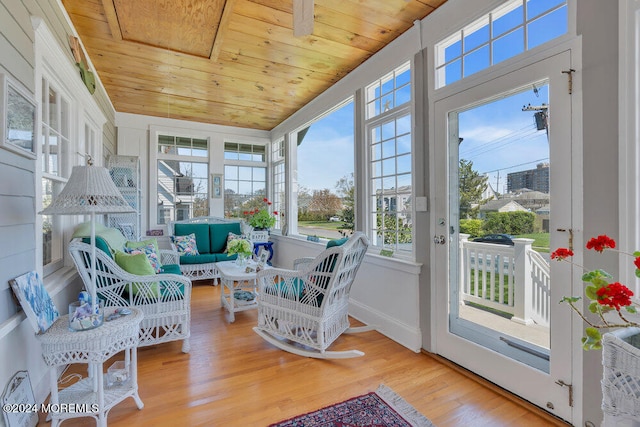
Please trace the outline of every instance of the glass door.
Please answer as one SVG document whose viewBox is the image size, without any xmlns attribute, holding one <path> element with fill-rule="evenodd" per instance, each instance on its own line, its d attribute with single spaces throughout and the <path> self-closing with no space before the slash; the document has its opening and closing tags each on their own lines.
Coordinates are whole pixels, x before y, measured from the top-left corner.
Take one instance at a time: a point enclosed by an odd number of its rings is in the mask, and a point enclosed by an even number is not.
<svg viewBox="0 0 640 427">
<path fill-rule="evenodd" d="M 435 160 L 436 216 L 434 249 L 438 304 L 437 352 L 567 420 L 571 419 L 571 378 L 570 311 L 557 303 L 563 295 L 570 294 L 570 271 L 549 262 L 550 247 L 567 246 L 571 225 L 571 105 L 566 75 L 561 72 L 569 69 L 570 53 L 564 53 L 523 68 L 436 102 L 435 112 L 437 119 Z"/>
</svg>

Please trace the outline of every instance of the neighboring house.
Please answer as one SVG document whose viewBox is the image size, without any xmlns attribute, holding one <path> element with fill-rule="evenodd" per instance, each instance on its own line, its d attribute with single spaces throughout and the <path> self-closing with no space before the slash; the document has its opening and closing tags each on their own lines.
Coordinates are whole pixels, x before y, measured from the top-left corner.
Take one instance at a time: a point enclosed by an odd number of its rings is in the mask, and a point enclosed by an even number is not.
<svg viewBox="0 0 640 427">
<path fill-rule="evenodd" d="M 529 210 L 525 208 L 517 202 L 512 200 L 506 199 L 501 199 L 499 200 L 491 200 L 484 204 L 480 206 L 479 211 L 479 215 L 481 219 L 485 219 L 488 212 L 515 212 L 520 211 L 529 212 Z"/>
</svg>

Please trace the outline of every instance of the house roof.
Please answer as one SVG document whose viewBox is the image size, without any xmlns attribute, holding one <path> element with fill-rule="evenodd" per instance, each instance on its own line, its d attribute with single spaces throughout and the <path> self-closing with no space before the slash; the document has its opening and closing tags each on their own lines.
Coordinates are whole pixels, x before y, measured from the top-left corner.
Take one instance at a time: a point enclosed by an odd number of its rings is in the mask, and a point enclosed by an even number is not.
<svg viewBox="0 0 640 427">
<path fill-rule="evenodd" d="M 480 206 L 479 210 L 485 212 L 500 211 L 505 209 L 503 208 L 509 207 L 512 212 L 513 210 L 520 211 L 528 211 L 524 207 L 515 201 L 510 199 L 501 199 L 499 200 L 491 200 L 484 204 Z"/>
<path fill-rule="evenodd" d="M 312 35 L 296 37 L 293 33 L 293 0 L 176 0 L 161 2 L 153 0 L 61 0 L 117 112 L 131 113 L 264 130 L 270 130 L 335 83 L 382 48 L 448 0 L 366 0 L 315 0 Z"/>
</svg>

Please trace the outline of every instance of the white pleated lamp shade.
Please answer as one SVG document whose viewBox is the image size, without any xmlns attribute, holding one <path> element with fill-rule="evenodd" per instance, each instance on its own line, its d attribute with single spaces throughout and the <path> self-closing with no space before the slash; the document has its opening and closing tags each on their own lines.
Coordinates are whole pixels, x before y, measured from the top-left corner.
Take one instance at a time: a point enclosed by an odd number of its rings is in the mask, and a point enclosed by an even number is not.
<svg viewBox="0 0 640 427">
<path fill-rule="evenodd" d="M 124 199 L 111 178 L 108 170 L 103 167 L 89 165 L 87 166 L 74 166 L 70 178 L 58 196 L 53 199 L 49 206 L 42 210 L 39 214 L 58 214 L 69 215 L 119 213 L 134 212 L 135 210 Z"/>
</svg>

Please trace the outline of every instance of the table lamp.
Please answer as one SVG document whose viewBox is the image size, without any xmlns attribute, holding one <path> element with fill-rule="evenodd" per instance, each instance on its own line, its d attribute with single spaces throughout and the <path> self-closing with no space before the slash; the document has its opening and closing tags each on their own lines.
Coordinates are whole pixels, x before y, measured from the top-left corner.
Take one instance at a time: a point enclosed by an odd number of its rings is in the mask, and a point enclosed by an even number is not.
<svg viewBox="0 0 640 427">
<path fill-rule="evenodd" d="M 98 301 L 96 293 L 96 261 L 95 228 L 95 214 L 135 212 L 123 197 L 113 182 L 107 169 L 99 166 L 94 166 L 92 158 L 88 155 L 87 166 L 74 166 L 70 178 L 58 196 L 53 199 L 49 205 L 38 214 L 84 215 L 90 214 L 91 233 L 90 237 L 91 255 L 91 285 L 89 291 L 91 296 L 92 312 L 96 313 Z"/>
</svg>

